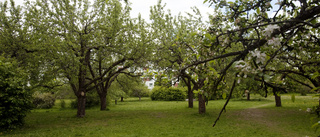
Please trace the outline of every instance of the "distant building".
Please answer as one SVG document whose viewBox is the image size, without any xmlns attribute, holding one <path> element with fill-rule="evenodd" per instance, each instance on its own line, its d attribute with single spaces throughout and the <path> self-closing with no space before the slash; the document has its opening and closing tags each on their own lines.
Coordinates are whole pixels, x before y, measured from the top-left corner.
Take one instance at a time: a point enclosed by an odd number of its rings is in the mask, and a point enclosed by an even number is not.
<svg viewBox="0 0 320 137">
<path fill-rule="evenodd" d="M 155 80 L 154 79 L 150 79 L 148 77 L 145 81 L 144 80 L 145 84 L 148 88 L 148 89 L 152 90 L 154 87 Z"/>
</svg>

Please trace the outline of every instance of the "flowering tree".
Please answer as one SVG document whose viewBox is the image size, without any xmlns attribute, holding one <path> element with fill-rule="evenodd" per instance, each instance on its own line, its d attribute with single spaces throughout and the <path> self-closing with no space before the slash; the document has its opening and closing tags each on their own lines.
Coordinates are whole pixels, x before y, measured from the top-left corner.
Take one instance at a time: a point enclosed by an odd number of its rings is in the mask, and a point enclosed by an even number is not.
<svg viewBox="0 0 320 137">
<path fill-rule="evenodd" d="M 319 38 L 318 33 L 320 24 L 319 21 L 320 7 L 317 0 L 311 1 L 276 1 L 277 6 L 271 6 L 272 1 L 238 0 L 228 2 L 225 0 L 218 1 L 214 0 L 205 0 L 209 3 L 215 6 L 216 11 L 215 15 L 211 18 L 211 25 L 208 31 L 211 36 L 211 41 L 203 41 L 203 45 L 211 48 L 212 51 L 221 51 L 212 56 L 185 66 L 188 68 L 214 60 L 231 57 L 227 64 L 219 73 L 219 79 L 215 86 L 217 87 L 226 75 L 229 69 L 233 67 L 238 69 L 234 79 L 229 97 L 230 97 L 236 83 L 240 83 L 242 78 L 246 78 L 249 75 L 254 76 L 254 78 L 262 83 L 266 92 L 268 92 L 268 87 L 273 89 L 274 94 L 277 96 L 280 90 L 286 90 L 281 83 L 280 71 L 289 73 L 288 68 L 293 74 L 296 71 L 286 66 L 293 66 L 289 64 L 303 64 L 302 70 L 309 68 L 308 75 L 313 74 L 311 80 L 318 80 L 317 70 L 314 64 L 318 63 L 318 57 L 313 57 L 311 61 L 307 63 L 302 61 L 306 57 L 302 57 L 302 55 L 312 56 L 310 55 L 319 55 L 319 46 Z M 282 62 L 284 66 L 275 66 L 277 62 Z M 283 61 L 286 57 L 291 59 L 287 62 Z M 224 107 L 221 112 L 226 108 Z M 227 105 L 228 100 L 225 105 Z"/>
<path fill-rule="evenodd" d="M 151 25 L 155 35 L 154 39 L 155 39 L 157 46 L 155 49 L 155 53 L 156 55 L 154 61 L 157 67 L 162 70 L 166 70 L 167 75 L 165 76 L 172 78 L 177 78 L 177 81 L 183 81 L 188 88 L 188 107 L 193 109 L 193 103 L 194 95 L 193 91 L 197 92 L 199 96 L 199 113 L 205 113 L 205 98 L 204 94 L 208 96 L 207 92 L 203 92 L 203 87 L 207 78 L 207 70 L 211 67 L 210 63 L 205 63 L 200 65 L 196 65 L 187 67 L 186 66 L 195 62 L 205 59 L 212 52 L 208 48 L 202 47 L 201 44 L 203 39 L 202 34 L 207 33 L 203 22 L 202 21 L 202 16 L 197 8 L 193 8 L 194 14 L 189 13 L 187 17 L 180 15 L 173 17 L 171 16 L 170 12 L 166 14 L 163 10 L 163 7 L 159 1 L 158 5 L 154 6 L 151 10 L 151 19 L 153 22 Z M 207 36 L 211 36 L 208 33 Z"/>
</svg>

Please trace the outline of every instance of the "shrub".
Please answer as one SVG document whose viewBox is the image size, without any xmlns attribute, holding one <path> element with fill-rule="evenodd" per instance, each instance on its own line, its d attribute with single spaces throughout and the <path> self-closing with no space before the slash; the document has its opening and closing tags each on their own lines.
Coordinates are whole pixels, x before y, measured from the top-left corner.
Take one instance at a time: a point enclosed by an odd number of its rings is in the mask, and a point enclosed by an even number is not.
<svg viewBox="0 0 320 137">
<path fill-rule="evenodd" d="M 185 100 L 186 96 L 186 92 L 185 89 L 181 88 L 177 88 L 171 87 L 168 88 L 164 87 L 154 87 L 150 96 L 152 100 L 156 100 L 171 101 L 181 101 Z"/>
<path fill-rule="evenodd" d="M 19 126 L 23 125 L 24 121 L 24 118 L 29 111 L 31 110 L 32 106 L 31 97 L 32 99 L 31 92 L 27 90 L 26 89 L 26 83 L 24 79 L 23 78 L 24 74 L 22 70 L 20 70 L 15 66 L 14 62 L 6 61 L 2 61 L 6 59 L 0 57 L 0 118 L 0 130 L 3 131 L 5 130 L 17 128 Z"/>
<path fill-rule="evenodd" d="M 96 93 L 98 92 L 91 91 L 93 92 L 88 92 L 86 95 L 86 106 L 84 107 L 88 108 L 96 106 L 99 106 L 100 104 L 100 98 L 98 94 Z M 77 104 L 78 100 L 77 99 L 71 102 L 71 108 L 77 108 Z"/>
<path fill-rule="evenodd" d="M 33 98 L 33 104 L 35 108 L 44 109 L 48 109 L 53 107 L 55 102 L 55 97 L 50 93 L 40 93 L 36 92 L 33 96 L 34 100 Z"/>
<path fill-rule="evenodd" d="M 63 100 L 61 100 L 61 104 L 60 105 L 63 110 L 66 106 L 66 102 Z"/>
</svg>

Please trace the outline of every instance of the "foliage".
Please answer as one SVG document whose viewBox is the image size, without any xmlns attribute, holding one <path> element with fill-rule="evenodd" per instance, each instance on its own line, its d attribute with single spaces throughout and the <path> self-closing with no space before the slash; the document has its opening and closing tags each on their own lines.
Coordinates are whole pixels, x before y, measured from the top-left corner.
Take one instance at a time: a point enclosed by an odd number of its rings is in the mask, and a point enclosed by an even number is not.
<svg viewBox="0 0 320 137">
<path fill-rule="evenodd" d="M 13 60 L 8 60 L 0 56 L 0 112 L 0 128 L 1 130 L 12 129 L 16 128 L 19 126 L 23 125 L 25 116 L 29 112 L 32 107 L 32 103 L 31 100 L 32 98 L 31 93 L 27 88 L 27 84 L 25 80 L 23 78 L 25 77 L 23 71 L 17 67 L 17 63 Z"/>
<path fill-rule="evenodd" d="M 155 73 L 155 77 L 156 81 L 155 80 L 154 86 L 159 86 L 168 87 L 172 86 L 172 81 L 169 80 L 168 76 L 160 72 L 153 72 Z"/>
<path fill-rule="evenodd" d="M 149 91 L 150 93 L 150 91 L 147 86 L 142 83 L 143 84 L 138 84 L 134 87 L 132 88 L 131 92 L 131 96 L 136 97 L 149 97 L 150 95 Z"/>
<path fill-rule="evenodd" d="M 55 98 L 53 94 L 49 93 L 43 93 L 35 92 L 33 95 L 33 104 L 35 108 L 42 109 L 47 109 L 52 108 L 55 104 Z"/>
<path fill-rule="evenodd" d="M 185 100 L 186 96 L 186 93 L 185 89 L 181 88 L 169 87 L 163 87 L 155 86 L 152 90 L 152 91 L 150 96 L 152 100 L 156 100 L 171 101 L 181 101 Z"/>
<path fill-rule="evenodd" d="M 76 97 L 73 92 L 70 86 L 71 85 L 65 84 L 59 87 L 55 88 L 54 93 L 56 99 L 75 99 Z"/>
</svg>

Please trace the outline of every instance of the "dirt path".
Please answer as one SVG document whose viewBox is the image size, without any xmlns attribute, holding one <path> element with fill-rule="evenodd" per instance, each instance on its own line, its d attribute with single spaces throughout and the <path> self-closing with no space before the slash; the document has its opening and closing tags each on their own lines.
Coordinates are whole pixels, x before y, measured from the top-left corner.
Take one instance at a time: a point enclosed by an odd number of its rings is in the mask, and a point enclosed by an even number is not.
<svg viewBox="0 0 320 137">
<path fill-rule="evenodd" d="M 278 113 L 270 110 L 266 108 L 261 108 L 263 107 L 272 105 L 274 102 L 264 104 L 255 106 L 242 110 L 237 113 L 236 114 L 238 118 L 244 121 L 250 121 L 251 125 L 253 123 L 257 125 L 262 125 L 267 129 L 272 129 L 273 132 L 277 132 L 278 134 L 282 136 L 283 135 L 293 137 L 298 136 L 294 134 L 289 132 L 283 131 L 281 127 L 278 122 L 271 119 L 270 120 L 270 116 L 280 116 L 282 115 Z"/>
</svg>

